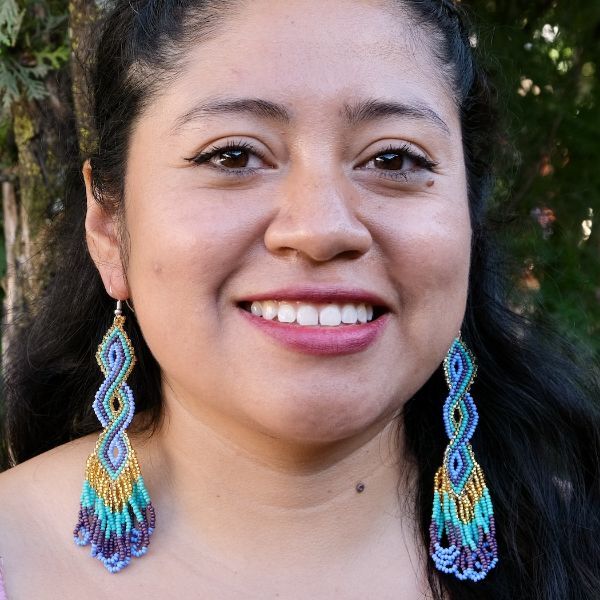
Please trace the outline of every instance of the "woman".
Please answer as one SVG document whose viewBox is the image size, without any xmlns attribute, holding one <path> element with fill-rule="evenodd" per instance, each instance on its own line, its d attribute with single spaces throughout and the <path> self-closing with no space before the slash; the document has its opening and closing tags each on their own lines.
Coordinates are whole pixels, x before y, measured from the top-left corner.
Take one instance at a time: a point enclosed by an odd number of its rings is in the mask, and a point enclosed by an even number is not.
<svg viewBox="0 0 600 600">
<path fill-rule="evenodd" d="M 454 5 L 436 0 L 327 0 L 227 2 L 119 0 L 106 21 L 98 49 L 93 86 L 98 145 L 83 167 L 88 210 L 77 197 L 68 208 L 59 238 L 65 250 L 48 294 L 9 373 L 9 444 L 15 464 L 0 480 L 0 548 L 9 598 L 106 598 L 130 594 L 151 598 L 593 598 L 599 585 L 599 415 L 590 398 L 597 390 L 554 341 L 507 308 L 484 208 L 491 185 L 493 114 L 486 78 L 474 62 L 466 30 Z M 126 432 L 132 400 L 133 389 L 138 413 Z M 455 492 L 459 470 L 468 489 Z"/>
</svg>

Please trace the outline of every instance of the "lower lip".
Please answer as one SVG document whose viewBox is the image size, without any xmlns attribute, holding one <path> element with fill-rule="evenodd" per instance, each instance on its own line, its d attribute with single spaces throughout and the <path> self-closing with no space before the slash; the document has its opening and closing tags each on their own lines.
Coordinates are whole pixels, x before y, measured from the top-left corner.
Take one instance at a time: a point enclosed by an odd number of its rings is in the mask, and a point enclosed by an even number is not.
<svg viewBox="0 0 600 600">
<path fill-rule="evenodd" d="M 319 355 L 340 355 L 360 352 L 372 345 L 383 330 L 388 321 L 388 313 L 381 316 L 375 320 L 365 324 L 355 325 L 342 325 L 335 327 L 311 326 L 300 326 L 296 324 L 282 323 L 256 316 L 243 309 L 239 309 L 242 315 L 249 323 L 285 346 L 293 350 L 308 354 Z"/>
</svg>

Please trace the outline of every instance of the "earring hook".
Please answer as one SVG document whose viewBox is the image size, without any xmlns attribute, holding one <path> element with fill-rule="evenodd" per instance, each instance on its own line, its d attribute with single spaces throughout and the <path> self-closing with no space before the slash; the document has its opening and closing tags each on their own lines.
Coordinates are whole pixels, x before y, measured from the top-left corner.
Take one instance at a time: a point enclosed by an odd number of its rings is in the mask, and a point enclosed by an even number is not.
<svg viewBox="0 0 600 600">
<path fill-rule="evenodd" d="M 115 311 L 115 315 L 121 315 L 122 313 L 122 301 L 117 299 L 117 303 Z M 136 313 L 132 305 L 130 304 L 129 299 L 126 299 L 125 302 L 132 313 Z M 112 295 L 112 284 L 109 284 L 109 295 L 113 296 Z"/>
</svg>

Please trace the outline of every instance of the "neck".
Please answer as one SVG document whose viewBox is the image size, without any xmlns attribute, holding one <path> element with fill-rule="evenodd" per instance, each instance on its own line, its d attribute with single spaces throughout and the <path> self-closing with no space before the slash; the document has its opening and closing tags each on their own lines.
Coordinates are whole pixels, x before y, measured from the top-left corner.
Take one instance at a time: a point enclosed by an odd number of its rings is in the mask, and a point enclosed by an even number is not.
<svg viewBox="0 0 600 600">
<path fill-rule="evenodd" d="M 403 522 L 412 502 L 402 473 L 406 473 L 401 432 L 396 419 L 374 424 L 359 436 L 322 445 L 296 443 L 274 438 L 213 414 L 190 412 L 165 390 L 166 411 L 163 424 L 144 450 L 150 468 L 142 468 L 162 522 L 168 522 L 170 531 L 184 530 L 200 542 L 206 552 L 234 564 L 238 560 L 247 564 L 250 557 L 288 568 L 303 561 L 304 565 L 330 563 L 333 558 L 340 561 L 363 551 L 367 553 L 387 535 L 401 545 L 404 537 Z"/>
</svg>

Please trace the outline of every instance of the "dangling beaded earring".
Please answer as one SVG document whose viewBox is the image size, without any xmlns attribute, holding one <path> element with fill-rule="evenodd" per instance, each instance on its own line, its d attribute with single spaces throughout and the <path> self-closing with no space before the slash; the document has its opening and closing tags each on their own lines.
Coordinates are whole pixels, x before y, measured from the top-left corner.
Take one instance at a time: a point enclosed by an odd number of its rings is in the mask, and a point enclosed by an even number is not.
<svg viewBox="0 0 600 600">
<path fill-rule="evenodd" d="M 497 563 L 498 558 L 493 507 L 482 469 L 475 459 L 470 441 L 478 422 L 478 414 L 469 390 L 476 373 L 475 358 L 458 335 L 452 344 L 445 358 L 443 366 L 449 393 L 444 405 L 443 414 L 446 433 L 450 440 L 444 454 L 443 463 L 435 475 L 432 519 L 430 527 L 430 554 L 438 570 L 456 576 L 459 580 L 481 581 Z M 445 533 L 448 543 L 447 547 L 442 547 L 442 538 Z"/>
<path fill-rule="evenodd" d="M 122 313 L 122 302 L 117 300 L 114 321 L 98 348 L 96 358 L 105 379 L 95 396 L 93 408 L 103 428 L 93 452 L 88 458 L 80 505 L 78 522 L 74 531 L 74 540 L 77 545 L 84 546 L 91 543 L 91 555 L 99 559 L 111 573 L 118 572 L 129 564 L 132 556 L 139 557 L 147 552 L 151 534 L 155 527 L 155 514 L 139 468 L 136 456 L 125 430 L 131 422 L 134 412 L 134 400 L 132 391 L 125 382 L 132 370 L 136 360 L 131 342 L 123 328 L 125 318 Z"/>
</svg>

